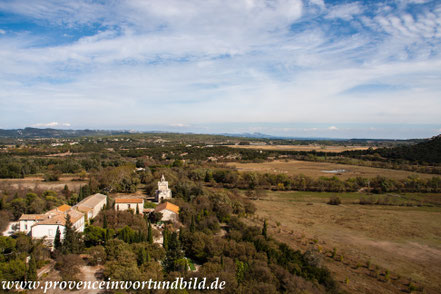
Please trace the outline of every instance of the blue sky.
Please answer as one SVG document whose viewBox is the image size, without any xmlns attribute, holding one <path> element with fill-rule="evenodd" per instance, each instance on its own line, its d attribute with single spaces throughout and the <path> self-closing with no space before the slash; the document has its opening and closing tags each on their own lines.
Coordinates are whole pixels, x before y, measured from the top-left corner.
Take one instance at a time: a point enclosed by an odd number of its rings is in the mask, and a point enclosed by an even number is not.
<svg viewBox="0 0 441 294">
<path fill-rule="evenodd" d="M 388 1 L 256 0 L 130 0 L 123 1 L 1 0 L 0 5 L 0 128 L 42 127 L 153 130 L 207 132 L 259 132 L 282 136 L 357 138 L 404 138 L 429 137 L 441 133 L 441 3 L 437 1 L 411 0 Z"/>
</svg>

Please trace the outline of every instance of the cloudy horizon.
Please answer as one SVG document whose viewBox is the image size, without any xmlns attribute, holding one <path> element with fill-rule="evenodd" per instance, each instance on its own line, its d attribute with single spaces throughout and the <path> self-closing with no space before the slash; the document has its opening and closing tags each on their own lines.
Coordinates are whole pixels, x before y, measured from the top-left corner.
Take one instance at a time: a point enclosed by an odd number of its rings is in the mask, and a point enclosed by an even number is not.
<svg viewBox="0 0 441 294">
<path fill-rule="evenodd" d="M 258 132 L 277 136 L 351 138 L 427 138 L 441 133 L 441 4 L 437 1 L 412 0 L 386 1 L 259 0 L 169 1 L 49 1 L 4 0 L 0 4 L 0 128 L 46 127 L 80 129 L 123 129 L 213 133 L 231 133 Z"/>
</svg>

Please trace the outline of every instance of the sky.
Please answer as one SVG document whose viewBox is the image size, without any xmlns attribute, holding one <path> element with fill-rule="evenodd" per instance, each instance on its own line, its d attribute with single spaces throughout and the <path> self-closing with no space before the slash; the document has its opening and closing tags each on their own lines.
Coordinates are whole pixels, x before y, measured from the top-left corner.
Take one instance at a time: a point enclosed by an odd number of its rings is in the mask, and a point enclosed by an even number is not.
<svg viewBox="0 0 441 294">
<path fill-rule="evenodd" d="M 76 129 L 119 129 L 145 131 L 151 130 L 207 133 L 230 133 L 257 132 L 280 136 L 346 138 L 427 138 L 441 133 L 441 1 L 432 0 L 364 1 L 283 0 L 75 0 L 0 0 L 0 128 L 46 127 Z"/>
</svg>

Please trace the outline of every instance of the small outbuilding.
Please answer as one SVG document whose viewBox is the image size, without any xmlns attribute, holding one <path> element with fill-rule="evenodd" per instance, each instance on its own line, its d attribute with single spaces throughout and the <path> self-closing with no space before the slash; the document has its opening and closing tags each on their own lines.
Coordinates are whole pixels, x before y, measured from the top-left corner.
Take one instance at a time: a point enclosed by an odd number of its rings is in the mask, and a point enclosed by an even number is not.
<svg viewBox="0 0 441 294">
<path fill-rule="evenodd" d="M 159 212 L 162 213 L 162 221 L 172 221 L 174 222 L 178 220 L 179 210 L 179 206 L 169 202 L 164 202 L 160 204 L 155 208 L 155 212 Z"/>
</svg>

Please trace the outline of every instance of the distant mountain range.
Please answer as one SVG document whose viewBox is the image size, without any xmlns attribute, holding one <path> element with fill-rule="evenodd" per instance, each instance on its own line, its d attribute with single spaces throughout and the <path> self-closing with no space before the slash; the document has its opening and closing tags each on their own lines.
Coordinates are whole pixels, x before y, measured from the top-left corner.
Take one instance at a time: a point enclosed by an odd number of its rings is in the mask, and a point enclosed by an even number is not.
<svg viewBox="0 0 441 294">
<path fill-rule="evenodd" d="M 120 135 L 136 133 L 141 134 L 171 134 L 175 132 L 159 131 L 144 131 L 118 130 L 96 130 L 86 129 L 82 130 L 62 129 L 26 127 L 22 129 L 0 129 L 0 138 L 23 139 L 52 138 L 72 138 L 90 136 L 99 136 Z M 288 140 L 311 141 L 346 141 L 354 143 L 359 142 L 361 143 L 371 141 L 379 142 L 386 141 L 404 142 L 411 143 L 416 143 L 425 140 L 404 140 L 382 139 L 345 139 L 321 137 L 295 137 L 270 135 L 257 132 L 252 133 L 248 133 L 212 133 L 207 135 L 212 135 L 232 137 L 240 138 L 255 139 L 278 140 Z M 181 133 L 179 134 L 196 134 L 191 132 Z"/>
</svg>

